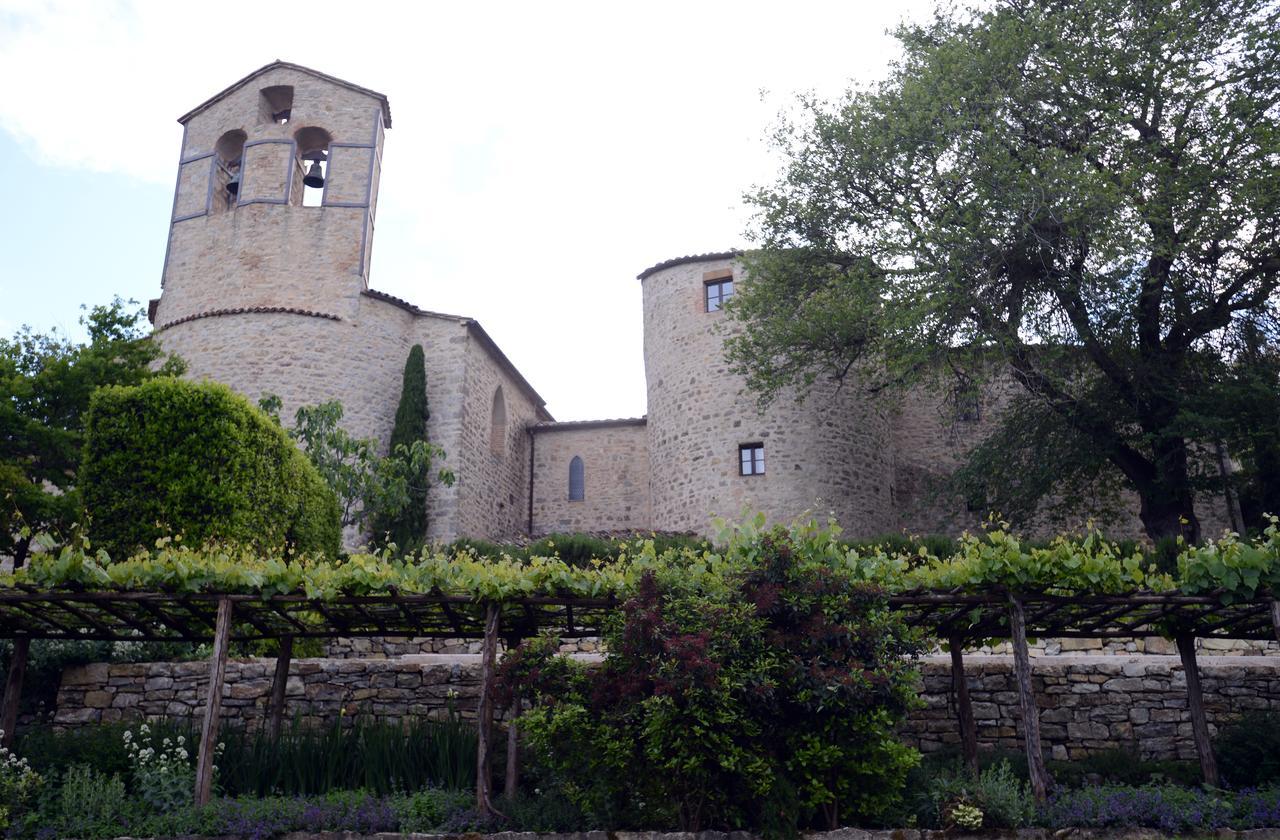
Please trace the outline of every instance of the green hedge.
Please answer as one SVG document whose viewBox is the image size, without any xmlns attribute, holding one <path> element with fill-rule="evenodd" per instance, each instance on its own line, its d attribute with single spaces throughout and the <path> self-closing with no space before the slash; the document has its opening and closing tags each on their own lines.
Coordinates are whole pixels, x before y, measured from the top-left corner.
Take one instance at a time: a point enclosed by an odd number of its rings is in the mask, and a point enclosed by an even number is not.
<svg viewBox="0 0 1280 840">
<path fill-rule="evenodd" d="M 94 393 L 86 424 L 86 442 L 80 480 L 94 543 L 120 558 L 167 535 L 181 535 L 189 545 L 211 540 L 242 543 L 267 551 L 286 549 L 335 555 L 340 549 L 341 527 L 337 500 L 316 470 L 276 422 L 224 385 L 161 378 L 133 387 L 112 386 Z"/>
</svg>

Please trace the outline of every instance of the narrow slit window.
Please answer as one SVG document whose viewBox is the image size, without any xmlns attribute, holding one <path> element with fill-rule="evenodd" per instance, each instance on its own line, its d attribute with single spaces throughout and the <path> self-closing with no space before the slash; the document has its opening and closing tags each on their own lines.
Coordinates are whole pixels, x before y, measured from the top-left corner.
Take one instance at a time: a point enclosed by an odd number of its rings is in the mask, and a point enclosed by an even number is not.
<svg viewBox="0 0 1280 840">
<path fill-rule="evenodd" d="M 739 448 L 740 460 L 740 475 L 746 476 L 761 475 L 765 473 L 764 443 L 741 444 Z"/>
<path fill-rule="evenodd" d="M 569 471 L 569 484 L 568 495 L 569 501 L 583 501 L 585 497 L 585 476 L 584 463 L 580 456 L 575 456 L 570 460 Z"/>
<path fill-rule="evenodd" d="M 707 281 L 704 283 L 705 301 L 705 311 L 710 312 L 719 311 L 723 305 L 733 294 L 733 279 L 731 278 Z"/>
</svg>

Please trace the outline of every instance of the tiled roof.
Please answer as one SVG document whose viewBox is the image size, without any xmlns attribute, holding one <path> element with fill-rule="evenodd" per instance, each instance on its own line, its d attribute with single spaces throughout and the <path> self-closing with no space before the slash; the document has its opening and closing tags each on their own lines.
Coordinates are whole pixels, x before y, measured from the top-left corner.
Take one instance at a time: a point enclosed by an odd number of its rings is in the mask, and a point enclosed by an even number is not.
<svg viewBox="0 0 1280 840">
<path fill-rule="evenodd" d="M 283 313 L 322 318 L 338 321 L 343 320 L 338 316 L 334 314 L 289 307 L 263 306 L 207 310 L 170 321 L 155 328 L 156 333 L 175 325 L 204 318 L 255 313 Z"/>
<path fill-rule="evenodd" d="M 652 274 L 665 269 L 689 263 L 702 262 L 735 258 L 743 254 L 741 250 L 736 249 L 727 251 L 707 253 L 695 255 L 688 255 L 665 260 L 647 268 L 638 275 L 637 279 L 643 280 Z"/>
<path fill-rule="evenodd" d="M 363 291 L 362 295 L 384 302 L 418 316 L 439 318 L 453 321 L 468 328 L 473 337 L 483 345 L 494 358 L 502 369 L 507 373 L 535 404 L 540 421 L 552 421 L 554 417 L 545 409 L 545 401 L 519 371 L 476 320 L 468 317 L 451 315 L 424 310 L 400 298 L 376 290 L 368 289 Z"/>
<path fill-rule="evenodd" d="M 530 427 L 532 431 L 537 432 L 612 427 L 635 426 L 645 426 L 648 418 L 643 416 L 638 418 L 625 418 L 537 423 Z"/>
</svg>

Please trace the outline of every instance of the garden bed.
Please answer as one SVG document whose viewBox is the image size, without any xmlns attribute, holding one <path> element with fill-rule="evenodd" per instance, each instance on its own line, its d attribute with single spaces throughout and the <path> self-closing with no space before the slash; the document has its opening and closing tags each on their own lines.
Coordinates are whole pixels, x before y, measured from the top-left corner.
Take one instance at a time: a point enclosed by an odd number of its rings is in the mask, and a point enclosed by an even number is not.
<svg viewBox="0 0 1280 840">
<path fill-rule="evenodd" d="M 660 832 L 644 832 L 602 831 L 559 833 L 509 832 L 486 834 L 377 833 L 364 835 L 348 832 L 323 831 L 319 832 L 294 832 L 283 835 L 279 840 L 758 840 L 759 835 L 744 831 Z M 1048 840 L 1052 838 L 1079 838 L 1083 840 L 1139 840 L 1170 836 L 1151 829 L 1123 830 L 1093 829 L 1069 829 L 1057 830 L 1034 828 L 961 834 L 951 831 L 908 829 L 869 830 L 847 828 L 826 832 L 805 833 L 804 840 L 945 840 L 961 837 L 1014 838 L 1018 840 Z M 1220 840 L 1280 840 L 1280 828 L 1239 830 L 1220 830 L 1212 835 Z M 241 840 L 241 835 L 228 835 L 215 840 Z M 135 838 L 117 838 L 117 840 L 135 840 Z"/>
</svg>

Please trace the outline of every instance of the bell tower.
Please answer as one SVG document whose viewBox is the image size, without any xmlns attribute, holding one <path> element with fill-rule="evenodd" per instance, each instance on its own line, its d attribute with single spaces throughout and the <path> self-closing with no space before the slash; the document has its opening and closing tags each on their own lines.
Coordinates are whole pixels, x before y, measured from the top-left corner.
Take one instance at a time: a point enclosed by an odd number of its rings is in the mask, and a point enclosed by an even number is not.
<svg viewBox="0 0 1280 840">
<path fill-rule="evenodd" d="M 184 131 L 159 300 L 153 301 L 152 320 L 157 329 L 202 318 L 249 312 L 287 312 L 343 320 L 356 313 L 361 292 L 367 288 L 384 133 L 391 123 L 386 96 L 299 65 L 276 61 L 245 77 L 178 119 Z"/>
</svg>

